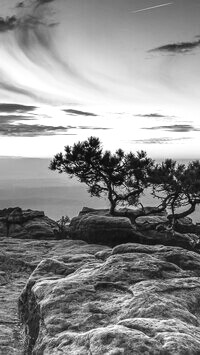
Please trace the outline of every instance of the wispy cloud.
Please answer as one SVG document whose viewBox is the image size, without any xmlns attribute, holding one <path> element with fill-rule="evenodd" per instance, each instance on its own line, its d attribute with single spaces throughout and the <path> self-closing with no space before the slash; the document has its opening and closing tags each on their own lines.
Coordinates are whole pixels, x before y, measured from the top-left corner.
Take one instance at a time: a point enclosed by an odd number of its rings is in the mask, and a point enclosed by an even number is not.
<svg viewBox="0 0 200 355">
<path fill-rule="evenodd" d="M 165 116 L 161 114 L 155 113 L 151 113 L 149 114 L 138 114 L 134 116 L 139 117 L 140 117 L 149 118 L 147 117 L 152 118 L 164 118 L 169 116 Z"/>
<path fill-rule="evenodd" d="M 5 79 L 3 78 L 1 83 L 0 81 L 0 88 L 10 93 L 18 94 L 24 96 L 24 97 L 28 97 L 34 100 L 38 100 L 40 96 L 39 94 L 36 94 L 29 89 L 23 88 L 13 84 L 9 82 L 3 81 L 7 79 Z M 43 102 L 47 101 L 43 98 L 44 99 L 40 99 L 40 101 L 45 101 Z"/>
<path fill-rule="evenodd" d="M 46 136 L 50 136 L 58 134 L 66 135 L 68 130 L 68 128 L 61 126 L 48 126 L 36 124 L 32 125 L 28 125 L 23 123 L 15 124 L 5 123 L 0 125 L 0 135 L 2 136 L 23 137 L 27 137 Z"/>
<path fill-rule="evenodd" d="M 165 137 L 161 138 L 156 138 L 142 139 L 134 140 L 130 141 L 133 143 L 142 144 L 168 144 L 175 141 L 179 142 L 183 140 L 187 140 L 191 138 L 187 137 L 173 138 L 169 137 Z"/>
<path fill-rule="evenodd" d="M 13 30 L 17 25 L 17 18 L 14 16 L 10 16 L 12 17 L 5 17 L 7 18 L 0 17 L 0 32 L 5 32 L 11 30 Z"/>
<path fill-rule="evenodd" d="M 200 128 L 197 128 L 191 125 L 185 124 L 177 124 L 173 125 L 167 125 L 151 127 L 142 128 L 142 129 L 151 130 L 162 130 L 166 131 L 181 132 L 187 132 L 196 131 L 200 131 Z"/>
<path fill-rule="evenodd" d="M 4 115 L 0 114 L 0 125 L 2 126 L 3 124 L 10 125 L 8 124 L 21 121 L 25 121 L 32 120 L 36 119 L 31 116 L 14 115 L 10 114 L 8 115 Z"/>
<path fill-rule="evenodd" d="M 65 110 L 62 110 L 68 114 L 78 115 L 89 116 L 97 116 L 96 114 L 88 112 L 82 111 L 71 109 L 63 109 Z"/>
<path fill-rule="evenodd" d="M 182 54 L 191 52 L 196 49 L 199 48 L 200 48 L 200 38 L 199 40 L 195 40 L 190 42 L 181 42 L 164 45 L 153 49 L 149 50 L 149 52 L 162 52 L 170 54 Z"/>
<path fill-rule="evenodd" d="M 11 103 L 0 103 L 0 112 L 7 113 L 11 113 L 18 112 L 22 113 L 23 112 L 25 113 L 30 111 L 34 111 L 36 108 L 36 106 L 23 105 L 19 104 Z"/>
<path fill-rule="evenodd" d="M 0 136 L 19 137 L 31 137 L 42 136 L 65 135 L 76 135 L 76 130 L 106 130 L 111 129 L 106 127 L 84 126 L 73 126 L 69 125 L 65 126 L 58 126 L 35 124 L 27 124 L 22 121 L 32 120 L 36 120 L 37 118 L 31 116 L 15 115 L 0 115 Z M 68 132 L 72 129 L 72 133 Z"/>
<path fill-rule="evenodd" d="M 42 4 L 50 3 L 51 2 L 56 1 L 54 0 L 37 0 L 37 3 Z"/>
<path fill-rule="evenodd" d="M 173 2 L 168 2 L 170 3 L 166 3 L 158 5 L 153 6 L 140 9 L 133 11 L 130 12 L 133 13 L 133 14 L 145 11 L 147 11 L 162 7 L 173 5 Z"/>
<path fill-rule="evenodd" d="M 100 127 L 86 126 L 78 126 L 77 128 L 85 130 L 109 130 L 113 128 L 105 127 Z"/>
</svg>

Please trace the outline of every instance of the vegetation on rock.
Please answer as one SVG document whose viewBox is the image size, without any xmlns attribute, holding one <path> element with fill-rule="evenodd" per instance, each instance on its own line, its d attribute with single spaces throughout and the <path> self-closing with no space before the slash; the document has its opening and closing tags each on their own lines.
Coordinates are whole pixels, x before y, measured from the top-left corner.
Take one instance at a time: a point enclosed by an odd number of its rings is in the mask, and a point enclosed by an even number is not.
<svg viewBox="0 0 200 355">
<path fill-rule="evenodd" d="M 177 220 L 185 217 L 189 215 L 195 211 L 196 205 L 200 203 L 200 161 L 193 161 L 188 164 L 188 167 L 184 164 L 180 164 L 173 160 L 168 159 L 160 164 L 155 165 L 151 172 L 152 192 L 153 196 L 161 200 L 161 204 L 163 208 L 167 208 L 170 212 L 168 219 L 171 225 L 174 226 Z M 184 210 L 181 208 L 185 207 Z"/>
<path fill-rule="evenodd" d="M 89 187 L 88 192 L 93 196 L 99 197 L 102 195 L 106 195 L 110 203 L 110 213 L 114 215 L 117 204 L 137 204 L 139 198 L 141 194 L 148 185 L 148 171 L 152 168 L 153 161 L 147 157 L 146 153 L 142 151 L 135 154 L 131 153 L 126 154 L 122 149 L 117 150 L 113 155 L 110 151 L 103 152 L 99 138 L 91 137 L 85 141 L 76 143 L 72 147 L 68 146 L 65 147 L 65 154 L 60 153 L 56 155 L 50 164 L 50 170 L 59 170 L 59 173 L 65 172 L 71 177 L 76 177 L 79 181 L 84 183 Z"/>
<path fill-rule="evenodd" d="M 76 143 L 72 146 L 66 146 L 64 154 L 60 153 L 54 156 L 49 168 L 52 170 L 56 170 L 60 173 L 66 172 L 71 178 L 76 177 L 81 182 L 85 183 L 88 187 L 88 192 L 93 196 L 99 196 L 106 195 L 110 203 L 110 214 L 115 216 L 117 205 L 138 205 L 141 196 L 147 187 L 151 187 L 151 194 L 162 202 L 157 207 L 146 213 L 144 208 L 141 209 L 140 215 L 154 214 L 168 209 L 170 213 L 168 216 L 169 223 L 173 227 L 178 219 L 185 217 L 194 212 L 197 204 L 200 204 L 200 161 L 192 161 L 187 165 L 178 163 L 172 159 L 168 159 L 160 164 L 156 164 L 152 159 L 147 156 L 146 152 L 142 151 L 135 154 L 131 152 L 125 153 L 122 149 L 118 149 L 114 154 L 109 151 L 103 151 L 100 140 L 94 137 L 90 137 L 85 141 Z"/>
</svg>

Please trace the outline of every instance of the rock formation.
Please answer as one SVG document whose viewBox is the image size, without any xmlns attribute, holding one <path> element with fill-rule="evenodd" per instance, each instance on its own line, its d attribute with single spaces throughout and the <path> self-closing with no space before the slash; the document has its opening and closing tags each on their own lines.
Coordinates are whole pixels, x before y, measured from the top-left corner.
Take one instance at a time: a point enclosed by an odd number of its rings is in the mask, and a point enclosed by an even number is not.
<svg viewBox="0 0 200 355">
<path fill-rule="evenodd" d="M 89 214 L 81 214 L 77 217 L 74 217 L 71 222 L 69 228 L 70 238 L 75 239 L 81 239 L 89 243 L 98 243 L 108 245 L 116 245 L 125 242 L 131 242 L 135 237 L 135 241 L 139 241 L 140 235 L 132 225 L 130 220 L 126 217 L 116 217 L 104 215 L 98 215 L 87 213 Z"/>
<path fill-rule="evenodd" d="M 176 246 L 180 246 L 187 249 L 192 250 L 200 248 L 200 239 L 199 235 L 196 235 L 194 231 L 198 229 L 197 225 L 192 224 L 191 220 L 187 218 L 180 220 L 178 226 L 177 231 L 173 231 L 167 227 L 168 220 L 165 213 L 149 216 L 144 216 L 136 218 L 136 224 L 131 223 L 131 215 L 137 215 L 137 212 L 131 212 L 127 209 L 119 211 L 119 215 L 129 215 L 129 217 L 113 216 L 109 215 L 108 210 L 99 210 L 84 208 L 83 209 L 76 218 L 75 216 L 71 221 L 69 228 L 69 234 L 71 239 L 80 239 L 85 241 L 88 243 L 98 243 L 108 245 L 113 247 L 119 244 L 131 242 L 135 243 L 152 244 L 160 244 Z M 181 228 L 182 233 L 178 232 Z"/>
<path fill-rule="evenodd" d="M 0 210 L 0 355 L 56 355 L 60 354 L 79 355 L 140 355 L 144 354 L 179 355 L 185 354 L 198 355 L 200 347 L 200 255 L 198 226 L 194 226 L 189 218 L 179 222 L 179 230 L 173 231 L 168 228 L 166 214 L 143 217 L 136 216 L 136 224 L 131 223 L 135 218 L 130 211 L 124 210 L 120 212 L 122 216 L 111 217 L 106 210 L 95 210 L 85 209 L 70 222 L 69 235 L 75 239 L 81 238 L 83 240 L 56 240 L 59 236 L 59 225 L 40 212 L 28 210 L 24 211 L 19 208 Z M 18 318 L 19 310 L 20 322 Z"/>
<path fill-rule="evenodd" d="M 73 256 L 74 254 L 78 260 L 78 255 L 81 254 L 81 258 L 86 260 L 92 255 L 98 252 L 109 249 L 104 246 L 87 245 L 84 241 L 56 240 L 43 240 L 39 241 L 35 240 L 16 239 L 8 238 L 0 238 L 0 355 L 27 355 L 23 350 L 25 345 L 24 340 L 23 328 L 18 316 L 18 300 L 23 289 L 30 275 L 40 262 L 46 258 L 58 258 L 65 260 L 65 257 L 71 257 L 73 261 Z"/>
<path fill-rule="evenodd" d="M 56 222 L 45 216 L 44 212 L 40 211 L 24 210 L 18 207 L 14 208 L 11 208 L 0 210 L 0 237 L 4 237 L 6 236 L 11 238 L 40 239 L 54 239 L 59 238 L 59 228 Z"/>
<path fill-rule="evenodd" d="M 124 244 L 111 249 L 106 249 L 98 252 L 94 255 L 77 254 L 74 249 L 73 255 L 65 254 L 64 249 L 61 257 L 48 258 L 42 261 L 33 272 L 19 300 L 20 317 L 25 327 L 26 339 L 26 354 L 43 354 L 48 355 L 61 354 L 82 355 L 147 354 L 163 354 L 168 355 L 199 354 L 200 344 L 200 318 L 199 314 L 200 294 L 200 255 L 177 247 L 157 246 L 150 246 L 138 244 Z"/>
</svg>

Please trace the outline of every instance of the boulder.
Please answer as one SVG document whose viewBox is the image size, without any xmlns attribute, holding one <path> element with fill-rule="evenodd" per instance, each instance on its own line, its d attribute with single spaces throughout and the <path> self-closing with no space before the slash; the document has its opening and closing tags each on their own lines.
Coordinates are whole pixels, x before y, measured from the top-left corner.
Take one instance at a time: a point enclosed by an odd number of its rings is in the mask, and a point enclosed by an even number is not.
<svg viewBox="0 0 200 355">
<path fill-rule="evenodd" d="M 49 218 L 45 216 L 43 211 L 22 210 L 21 208 L 17 207 L 15 208 L 11 208 L 5 209 L 0 211 L 0 237 L 4 237 L 6 236 L 11 238 L 34 239 L 55 239 L 59 238 L 59 227 L 57 223 Z"/>
<path fill-rule="evenodd" d="M 179 219 L 176 224 L 176 231 L 180 232 L 178 233 L 183 233 L 187 234 L 188 233 L 192 233 L 200 236 L 200 225 L 198 223 L 196 224 L 193 223 L 191 218 L 187 217 L 188 218 Z"/>
<path fill-rule="evenodd" d="M 175 246 L 180 246 L 186 249 L 199 251 L 200 247 L 200 237 L 195 234 L 191 233 L 185 234 L 179 233 L 175 231 L 171 230 L 155 230 L 151 229 L 153 230 L 142 231 L 143 235 L 144 236 L 140 238 L 141 242 L 141 243 L 153 245 L 160 244 Z"/>
<path fill-rule="evenodd" d="M 99 210 L 84 208 L 79 214 L 79 216 L 73 218 L 69 226 L 69 235 L 71 239 L 85 240 L 88 243 L 97 243 L 107 245 L 112 247 L 122 243 L 136 242 L 150 245 L 163 244 L 165 245 L 180 246 L 186 249 L 199 251 L 200 247 L 200 237 L 193 233 L 188 233 L 182 234 L 169 228 L 167 216 L 163 214 L 162 215 L 142 216 L 136 219 L 137 225 L 132 224 L 130 218 L 125 217 L 111 216 L 108 210 Z M 180 221 L 186 224 L 190 222 L 188 217 Z"/>
<path fill-rule="evenodd" d="M 125 217 L 116 217 L 95 212 L 90 213 L 80 213 L 78 217 L 74 217 L 71 221 L 69 228 L 69 234 L 71 239 L 80 239 L 85 241 L 88 243 L 98 243 L 107 245 L 112 246 L 126 242 L 135 242 L 139 241 L 142 236 L 134 227 L 131 223 L 130 219 Z"/>
<path fill-rule="evenodd" d="M 111 250 L 105 246 L 93 245 L 87 245 L 84 241 L 58 240 L 32 240 L 5 238 L 0 238 L 0 354 L 5 355 L 18 355 L 25 354 L 23 348 L 24 348 L 23 329 L 18 317 L 17 301 L 31 273 L 44 258 L 51 258 L 55 259 L 59 258 L 60 262 L 67 262 L 70 269 L 75 263 L 81 267 L 86 261 L 93 260 L 96 253 L 101 253 Z M 55 267 L 52 271 L 57 272 Z"/>
<path fill-rule="evenodd" d="M 144 230 L 147 229 L 154 229 L 159 225 L 164 225 L 168 223 L 168 221 L 167 216 L 163 215 L 153 215 L 149 216 L 141 216 L 136 219 L 137 226 Z"/>
<path fill-rule="evenodd" d="M 167 216 L 167 212 L 165 211 L 159 212 L 158 210 L 156 213 L 156 209 L 155 207 L 145 206 L 147 207 L 143 207 L 143 209 L 139 208 L 128 208 L 126 207 L 117 209 L 115 212 L 115 217 L 128 217 L 133 224 L 137 218 L 142 215 L 146 215 L 146 218 L 150 213 L 150 215 L 159 216 Z M 82 207 L 84 208 L 79 212 L 79 216 L 87 214 L 99 215 L 104 216 L 110 216 L 109 209 L 95 209 L 86 207 Z"/>
<path fill-rule="evenodd" d="M 19 299 L 19 310 L 20 318 L 24 325 L 26 346 L 25 353 L 52 355 L 62 354 L 77 355 L 109 355 L 120 354 L 133 355 L 153 354 L 178 355 L 186 354 L 195 355 L 199 354 L 200 344 L 200 315 L 199 311 L 200 297 L 200 255 L 177 247 L 161 246 L 150 246 L 130 243 L 117 246 L 111 251 L 99 252 L 86 259 L 83 255 L 69 259 L 49 258 L 42 261 L 33 272 Z"/>
</svg>

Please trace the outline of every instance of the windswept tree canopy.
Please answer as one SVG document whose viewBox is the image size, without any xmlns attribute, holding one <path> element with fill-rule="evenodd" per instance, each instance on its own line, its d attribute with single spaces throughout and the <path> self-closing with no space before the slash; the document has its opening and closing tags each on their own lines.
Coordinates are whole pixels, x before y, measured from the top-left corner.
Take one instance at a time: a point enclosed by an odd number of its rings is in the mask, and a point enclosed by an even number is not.
<svg viewBox="0 0 200 355">
<path fill-rule="evenodd" d="M 107 195 L 110 205 L 110 212 L 113 214 L 117 205 L 120 204 L 136 204 L 140 195 L 148 184 L 148 174 L 153 164 L 153 161 L 147 157 L 146 153 L 142 151 L 135 154 L 131 153 L 126 154 L 123 150 L 119 149 L 113 154 L 109 151 L 104 152 L 99 139 L 95 137 L 91 137 L 85 141 L 76 143 L 72 146 L 66 146 L 64 154 L 60 153 L 54 156 L 54 157 L 50 164 L 50 170 L 56 170 L 60 173 L 66 172 L 71 177 L 76 177 L 79 181 L 84 183 L 88 186 L 88 190 L 91 195 L 99 197 L 102 195 Z"/>
<path fill-rule="evenodd" d="M 176 161 L 169 159 L 160 164 L 157 164 L 151 172 L 152 193 L 154 197 L 159 198 L 164 208 L 168 208 L 172 212 L 168 217 L 172 225 L 177 219 L 185 217 L 195 211 L 196 205 L 200 203 L 200 161 L 194 161 L 190 162 L 187 167 L 185 164 L 178 164 Z"/>
</svg>

